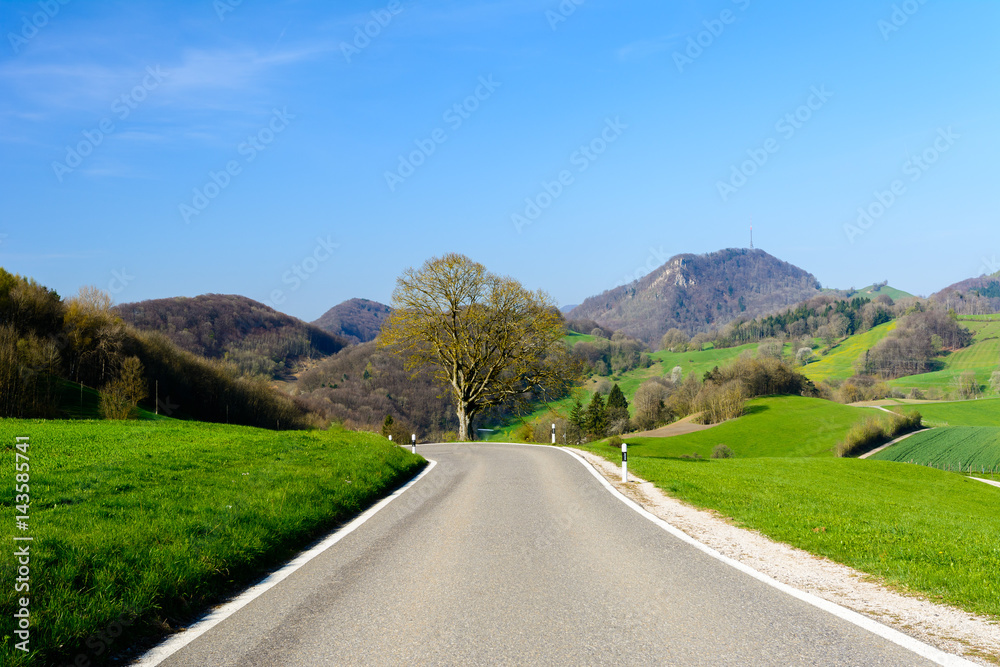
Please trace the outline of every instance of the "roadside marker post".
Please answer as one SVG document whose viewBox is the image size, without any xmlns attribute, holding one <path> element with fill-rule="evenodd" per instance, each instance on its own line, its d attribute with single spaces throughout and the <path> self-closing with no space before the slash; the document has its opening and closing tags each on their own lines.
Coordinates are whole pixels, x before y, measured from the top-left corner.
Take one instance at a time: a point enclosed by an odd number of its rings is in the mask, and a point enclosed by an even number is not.
<svg viewBox="0 0 1000 667">
<path fill-rule="evenodd" d="M 622 443 L 622 482 L 626 484 L 628 480 L 627 471 L 627 443 Z"/>
<path fill-rule="evenodd" d="M 551 444 L 555 445 L 556 443 L 556 432 L 555 425 L 554 422 L 551 426 Z"/>
<path fill-rule="evenodd" d="M 391 443 L 392 439 L 392 435 L 390 433 L 388 436 L 388 439 Z"/>
<path fill-rule="evenodd" d="M 411 434 L 411 452 L 415 454 L 416 452 L 416 438 L 415 434 Z"/>
</svg>

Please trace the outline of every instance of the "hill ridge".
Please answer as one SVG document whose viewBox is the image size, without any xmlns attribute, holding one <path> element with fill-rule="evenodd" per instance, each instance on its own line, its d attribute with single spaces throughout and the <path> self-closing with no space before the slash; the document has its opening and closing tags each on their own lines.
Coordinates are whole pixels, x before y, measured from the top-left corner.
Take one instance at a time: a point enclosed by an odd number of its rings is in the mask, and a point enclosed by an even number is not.
<svg viewBox="0 0 1000 667">
<path fill-rule="evenodd" d="M 382 323 L 392 310 L 389 306 L 376 301 L 362 298 L 352 298 L 331 308 L 320 317 L 312 322 L 313 325 L 331 334 L 342 337 L 354 343 L 362 343 L 372 341 L 379 333 Z"/>
<path fill-rule="evenodd" d="M 683 253 L 673 256 L 655 270 L 631 283 L 613 288 L 585 300 L 566 316 L 571 319 L 592 319 L 613 330 L 619 330 L 650 343 L 656 342 L 669 328 L 678 328 L 691 335 L 720 327 L 739 317 L 752 318 L 792 306 L 819 294 L 821 285 L 813 275 L 760 249 L 729 248 L 706 254 Z"/>
</svg>

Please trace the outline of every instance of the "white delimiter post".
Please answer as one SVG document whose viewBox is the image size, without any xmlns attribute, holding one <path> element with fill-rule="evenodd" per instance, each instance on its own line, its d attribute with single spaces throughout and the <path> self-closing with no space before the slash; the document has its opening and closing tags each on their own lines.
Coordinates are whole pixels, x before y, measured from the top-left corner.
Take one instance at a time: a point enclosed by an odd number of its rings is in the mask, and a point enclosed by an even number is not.
<svg viewBox="0 0 1000 667">
<path fill-rule="evenodd" d="M 554 422 L 551 426 L 551 444 L 556 444 L 556 431 Z"/>
<path fill-rule="evenodd" d="M 415 454 L 416 452 L 416 438 L 415 434 L 411 434 L 411 452 Z"/>
<path fill-rule="evenodd" d="M 626 484 L 628 480 L 627 475 L 627 443 L 622 443 L 622 482 Z"/>
</svg>

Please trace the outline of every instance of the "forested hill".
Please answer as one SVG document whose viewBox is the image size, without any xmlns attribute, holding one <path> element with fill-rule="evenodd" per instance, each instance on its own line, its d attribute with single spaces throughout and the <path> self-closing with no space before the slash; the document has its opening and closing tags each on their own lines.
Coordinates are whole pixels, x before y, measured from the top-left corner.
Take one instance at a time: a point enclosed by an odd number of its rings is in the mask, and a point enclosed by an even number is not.
<svg viewBox="0 0 1000 667">
<path fill-rule="evenodd" d="M 759 250 L 743 249 L 728 249 L 704 255 L 683 254 L 675 256 L 659 268 L 633 283 L 613 289 L 587 299 L 566 316 L 573 319 L 591 319 L 612 330 L 621 330 L 648 343 L 656 342 L 668 329 L 677 328 L 691 335 L 723 326 L 737 317 L 752 318 L 795 305 L 818 294 L 821 285 L 812 274 Z"/>
<path fill-rule="evenodd" d="M 1000 271 L 989 275 L 982 275 L 976 278 L 972 278 L 953 284 L 934 294 L 931 298 L 960 314 L 970 315 L 1000 312 Z"/>
<path fill-rule="evenodd" d="M 207 294 L 191 298 L 180 297 L 121 304 L 113 309 L 123 320 L 141 330 L 161 332 L 181 348 L 210 359 L 226 359 L 236 364 L 243 373 L 280 377 L 292 368 L 297 359 L 326 356 L 335 353 L 347 345 L 348 341 L 246 297 L 235 295 Z"/>
<path fill-rule="evenodd" d="M 383 322 L 392 310 L 388 305 L 366 299 L 354 298 L 333 307 L 316 320 L 312 324 L 331 334 L 344 337 L 354 343 L 359 343 L 371 341 L 378 335 Z"/>
</svg>

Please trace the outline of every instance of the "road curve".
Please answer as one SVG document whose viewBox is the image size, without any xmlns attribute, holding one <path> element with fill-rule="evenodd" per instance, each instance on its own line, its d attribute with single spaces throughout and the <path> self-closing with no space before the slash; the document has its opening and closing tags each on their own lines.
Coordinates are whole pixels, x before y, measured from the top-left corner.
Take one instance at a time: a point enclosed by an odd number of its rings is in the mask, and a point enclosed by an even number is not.
<svg viewBox="0 0 1000 667">
<path fill-rule="evenodd" d="M 422 453 L 439 465 L 333 547 L 160 663 L 170 667 L 448 664 L 453 665 L 533 664 L 550 665 L 629 664 L 664 665 L 929 665 L 935 663 L 732 568 L 664 531 L 611 495 L 581 462 L 554 448 L 480 444 L 424 446 Z"/>
</svg>

